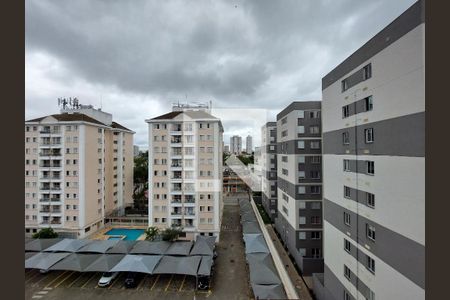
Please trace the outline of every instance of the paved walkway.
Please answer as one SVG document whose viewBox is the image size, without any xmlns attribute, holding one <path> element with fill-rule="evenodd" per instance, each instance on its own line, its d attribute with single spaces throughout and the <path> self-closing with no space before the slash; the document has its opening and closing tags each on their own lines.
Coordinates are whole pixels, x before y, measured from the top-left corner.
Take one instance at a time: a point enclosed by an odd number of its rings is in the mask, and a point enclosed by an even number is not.
<svg viewBox="0 0 450 300">
<path fill-rule="evenodd" d="M 270 225 L 266 225 L 267 230 L 283 263 L 285 266 L 291 280 L 301 300 L 311 300 L 313 299 L 310 294 L 308 288 L 298 273 L 295 268 L 277 236 L 272 226 Z"/>
</svg>

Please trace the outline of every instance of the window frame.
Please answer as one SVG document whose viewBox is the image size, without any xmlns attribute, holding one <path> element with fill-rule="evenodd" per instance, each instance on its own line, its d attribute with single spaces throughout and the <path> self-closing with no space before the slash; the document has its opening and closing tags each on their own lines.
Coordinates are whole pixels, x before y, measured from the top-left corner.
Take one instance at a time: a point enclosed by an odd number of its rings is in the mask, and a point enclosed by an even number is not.
<svg viewBox="0 0 450 300">
<path fill-rule="evenodd" d="M 367 192 L 366 193 L 366 205 L 371 208 L 375 208 L 375 194 Z"/>
<path fill-rule="evenodd" d="M 350 144 L 350 140 L 349 133 L 350 132 L 346 131 L 342 133 L 343 143 L 343 145 L 348 145 Z"/>
<path fill-rule="evenodd" d="M 366 223 L 366 237 L 375 242 L 376 238 L 376 230 L 375 226 L 372 225 L 368 223 Z"/>
<path fill-rule="evenodd" d="M 351 215 L 347 212 L 344 211 L 343 214 L 344 212 L 344 224 L 348 226 L 351 226 Z"/>
<path fill-rule="evenodd" d="M 366 174 L 369 175 L 373 176 L 374 174 L 374 161 L 366 161 Z"/>
<path fill-rule="evenodd" d="M 372 128 L 368 128 L 364 129 L 364 131 L 365 143 L 368 144 L 374 143 L 374 129 Z"/>
</svg>

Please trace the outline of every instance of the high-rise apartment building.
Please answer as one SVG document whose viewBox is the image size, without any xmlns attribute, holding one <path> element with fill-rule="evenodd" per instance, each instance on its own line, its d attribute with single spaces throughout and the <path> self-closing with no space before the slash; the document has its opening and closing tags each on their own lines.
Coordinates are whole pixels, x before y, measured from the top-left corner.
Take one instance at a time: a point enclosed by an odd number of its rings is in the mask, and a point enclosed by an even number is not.
<svg viewBox="0 0 450 300">
<path fill-rule="evenodd" d="M 149 133 L 149 225 L 158 227 L 162 229 L 173 226 L 182 227 L 184 232 L 182 237 L 192 240 L 199 234 L 219 237 L 223 206 L 222 195 L 222 184 L 223 174 L 222 170 L 223 150 L 222 146 L 223 134 L 223 128 L 220 120 L 204 110 L 195 111 L 185 107 L 148 120 Z"/>
<path fill-rule="evenodd" d="M 425 299 L 425 87 L 425 66 L 424 62 L 425 38 L 424 1 L 418 1 L 401 15 L 340 64 L 322 79 L 323 98 L 322 109 L 323 116 L 324 222 L 324 274 L 315 277 L 314 290 L 318 299 L 397 299 Z"/>
<path fill-rule="evenodd" d="M 259 161 L 261 168 L 262 178 L 261 182 L 262 198 L 262 204 L 265 210 L 273 222 L 277 215 L 277 139 L 277 131 L 276 122 L 267 122 L 261 129 L 261 157 Z"/>
<path fill-rule="evenodd" d="M 252 140 L 252 136 L 248 135 L 246 138 L 246 152 L 249 154 L 251 154 L 253 150 Z"/>
<path fill-rule="evenodd" d="M 104 226 L 104 218 L 112 211 L 123 208 L 132 203 L 133 179 L 133 136 L 134 132 L 113 121 L 111 114 L 95 109 L 91 105 L 78 109 L 65 109 L 60 113 L 26 121 L 25 126 L 25 234 L 30 235 L 42 228 L 52 227 L 61 237 L 82 238 Z"/>
<path fill-rule="evenodd" d="M 282 240 L 304 275 L 310 275 L 314 272 L 319 272 L 323 271 L 322 240 L 322 166 L 321 155 L 322 151 L 321 124 L 321 101 L 305 101 L 292 103 L 277 115 L 277 168 L 278 212 L 275 222 L 276 228 Z"/>
<path fill-rule="evenodd" d="M 242 137 L 240 136 L 235 135 L 230 138 L 230 149 L 231 153 L 238 155 L 240 155 L 242 151 Z"/>
</svg>

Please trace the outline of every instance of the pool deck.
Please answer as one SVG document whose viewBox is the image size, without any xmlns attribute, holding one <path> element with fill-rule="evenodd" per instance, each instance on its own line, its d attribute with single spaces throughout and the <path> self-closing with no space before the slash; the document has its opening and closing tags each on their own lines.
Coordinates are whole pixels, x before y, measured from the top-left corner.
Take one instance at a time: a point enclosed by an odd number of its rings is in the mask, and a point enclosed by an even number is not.
<svg viewBox="0 0 450 300">
<path fill-rule="evenodd" d="M 106 226 L 100 230 L 85 238 L 95 240 L 108 240 L 111 235 L 106 235 L 105 233 L 112 229 L 119 229 L 117 228 L 124 229 L 147 229 L 147 227 L 143 226 Z M 139 236 L 137 240 L 145 240 L 145 233 L 140 236 Z"/>
</svg>

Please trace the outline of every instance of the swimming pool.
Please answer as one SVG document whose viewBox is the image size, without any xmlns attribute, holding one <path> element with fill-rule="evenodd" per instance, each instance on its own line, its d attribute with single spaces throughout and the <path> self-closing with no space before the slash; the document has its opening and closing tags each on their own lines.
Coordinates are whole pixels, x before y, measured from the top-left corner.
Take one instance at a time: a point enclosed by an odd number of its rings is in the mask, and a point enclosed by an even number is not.
<svg viewBox="0 0 450 300">
<path fill-rule="evenodd" d="M 136 240 L 146 231 L 143 229 L 134 229 L 118 228 L 114 228 L 105 233 L 105 235 L 109 235 L 118 236 L 122 235 L 126 237 L 122 240 Z"/>
</svg>

